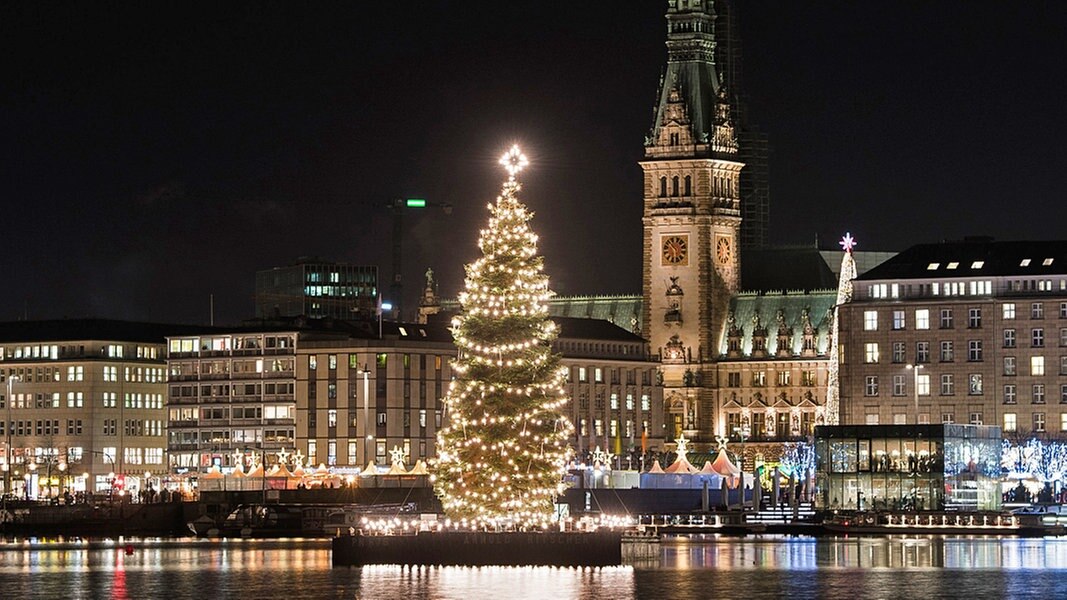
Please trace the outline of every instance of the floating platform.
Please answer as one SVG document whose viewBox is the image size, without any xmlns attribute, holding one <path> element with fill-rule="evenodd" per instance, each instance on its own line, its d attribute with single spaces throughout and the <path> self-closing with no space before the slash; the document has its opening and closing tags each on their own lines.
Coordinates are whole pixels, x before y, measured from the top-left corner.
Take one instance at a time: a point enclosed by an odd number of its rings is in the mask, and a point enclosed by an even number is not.
<svg viewBox="0 0 1067 600">
<path fill-rule="evenodd" d="M 332 540 L 332 560 L 334 566 L 358 566 L 374 564 L 478 566 L 558 566 L 563 567 L 614 566 L 622 563 L 622 536 L 621 532 L 600 531 L 591 533 L 565 532 L 422 532 L 411 535 L 341 535 Z"/>
</svg>

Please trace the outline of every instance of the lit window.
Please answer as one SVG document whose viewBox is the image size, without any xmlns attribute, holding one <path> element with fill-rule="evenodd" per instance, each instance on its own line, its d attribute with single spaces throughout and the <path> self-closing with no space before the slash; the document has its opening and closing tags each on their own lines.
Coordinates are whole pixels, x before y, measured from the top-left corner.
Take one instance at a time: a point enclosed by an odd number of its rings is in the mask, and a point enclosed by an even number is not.
<svg viewBox="0 0 1067 600">
<path fill-rule="evenodd" d="M 919 396 L 930 396 L 930 375 L 926 374 L 921 374 L 916 377 L 916 381 L 917 391 Z"/>
<path fill-rule="evenodd" d="M 1006 303 L 1002 305 L 1003 313 L 1003 318 L 1007 320 L 1008 319 L 1015 319 L 1015 312 L 1016 308 L 1014 303 Z"/>
<path fill-rule="evenodd" d="M 972 269 L 980 269 L 984 266 L 984 261 L 974 261 L 971 266 Z"/>
<path fill-rule="evenodd" d="M 867 331 L 873 331 L 877 330 L 877 311 L 864 311 L 864 329 Z"/>
<path fill-rule="evenodd" d="M 1045 364 L 1043 356 L 1032 356 L 1030 359 L 1030 371 L 1032 376 L 1043 376 L 1045 373 Z"/>
<path fill-rule="evenodd" d="M 878 396 L 878 376 L 866 376 L 865 387 L 865 396 Z"/>
<path fill-rule="evenodd" d="M 928 309 L 919 309 L 915 311 L 916 329 L 920 330 L 924 330 L 929 329 L 929 318 L 930 318 Z"/>
<path fill-rule="evenodd" d="M 1023 259 L 1020 263 L 1020 267 L 1026 267 L 1030 265 L 1031 261 L 1031 259 L 1027 258 Z"/>
<path fill-rule="evenodd" d="M 959 266 L 959 262 L 949 262 L 946 268 L 950 270 L 954 270 L 955 269 Z"/>
<path fill-rule="evenodd" d="M 1017 417 L 1015 413 L 1005 413 L 1003 417 L 1003 428 L 1005 432 L 1015 432 L 1017 429 Z"/>
<path fill-rule="evenodd" d="M 879 359 L 879 348 L 877 343 L 865 343 L 865 363 L 877 363 Z"/>
<path fill-rule="evenodd" d="M 939 263 L 934 262 L 929 264 L 927 268 L 927 269 L 932 271 L 938 269 L 940 265 Z"/>
<path fill-rule="evenodd" d="M 1051 266 L 1053 263 L 1054 259 L 1052 258 L 1045 258 L 1042 263 L 1043 266 Z"/>
</svg>

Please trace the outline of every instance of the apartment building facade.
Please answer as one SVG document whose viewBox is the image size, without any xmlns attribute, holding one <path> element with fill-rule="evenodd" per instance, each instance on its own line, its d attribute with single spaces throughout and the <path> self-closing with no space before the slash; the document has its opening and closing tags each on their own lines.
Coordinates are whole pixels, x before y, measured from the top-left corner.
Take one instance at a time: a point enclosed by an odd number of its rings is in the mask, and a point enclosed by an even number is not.
<svg viewBox="0 0 1067 600">
<path fill-rule="evenodd" d="M 999 425 L 1006 436 L 1062 436 L 1067 433 L 1067 242 L 995 242 L 984 238 L 915 246 L 855 280 L 853 300 L 841 308 L 841 423 L 859 424 L 956 423 Z"/>
</svg>

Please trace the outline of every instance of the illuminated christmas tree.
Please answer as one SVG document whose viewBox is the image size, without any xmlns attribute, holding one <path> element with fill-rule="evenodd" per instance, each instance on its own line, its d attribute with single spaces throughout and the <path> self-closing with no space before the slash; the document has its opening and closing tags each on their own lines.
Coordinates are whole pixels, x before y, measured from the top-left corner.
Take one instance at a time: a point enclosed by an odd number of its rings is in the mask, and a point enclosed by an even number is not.
<svg viewBox="0 0 1067 600">
<path fill-rule="evenodd" d="M 528 526 L 545 526 L 553 514 L 553 499 L 563 491 L 562 479 L 570 452 L 567 442 L 573 428 L 561 411 L 568 400 L 563 387 L 567 373 L 549 347 L 557 334 L 556 324 L 548 318 L 547 303 L 550 294 L 541 256 L 537 256 L 537 237 L 528 226 L 533 214 L 516 198 L 521 187 L 515 177 L 528 161 L 515 146 L 500 161 L 510 173 L 496 202 L 489 204 L 490 220 L 477 242 L 484 256 L 466 267 L 465 291 L 459 295 L 463 313 L 453 320 L 453 333 L 459 353 L 453 365 L 455 377 L 445 400 L 449 424 L 438 432 L 435 489 L 449 518 L 481 524 Z"/>
<path fill-rule="evenodd" d="M 839 310 L 840 306 L 851 301 L 853 294 L 853 282 L 857 274 L 853 251 L 857 241 L 847 232 L 839 243 L 844 250 L 839 279 L 839 284 L 836 302 L 833 312 L 832 325 L 830 334 L 829 363 L 827 393 L 825 408 L 825 425 L 839 425 L 840 412 L 839 367 L 840 363 L 839 326 Z"/>
</svg>

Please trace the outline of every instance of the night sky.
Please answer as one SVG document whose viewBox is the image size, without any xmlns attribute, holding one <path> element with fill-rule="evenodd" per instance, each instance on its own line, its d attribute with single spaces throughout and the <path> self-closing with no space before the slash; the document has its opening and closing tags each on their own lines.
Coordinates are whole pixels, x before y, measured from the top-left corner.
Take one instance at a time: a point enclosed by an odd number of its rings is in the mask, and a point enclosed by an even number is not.
<svg viewBox="0 0 1067 600">
<path fill-rule="evenodd" d="M 189 4 L 163 10 L 152 3 L 4 4 L 0 11 L 0 140 L 1 320 L 94 316 L 187 323 L 206 322 L 213 293 L 218 323 L 252 316 L 254 271 L 308 256 L 381 266 L 384 281 L 390 276 L 391 220 L 383 205 L 393 197 L 416 196 L 456 206 L 451 216 L 432 209 L 407 219 L 404 274 L 410 307 L 428 265 L 440 274 L 442 294 L 453 296 L 461 284 L 462 265 L 476 257 L 476 235 L 504 176 L 495 159 L 512 143 L 521 143 L 531 160 L 522 197 L 533 208 L 553 288 L 562 295 L 640 292 L 640 161 L 665 56 L 665 1 L 419 2 Z M 1005 239 L 1064 239 L 1065 189 L 1067 2 L 796 2 L 740 1 L 746 89 L 753 119 L 772 139 L 772 237 L 776 243 L 831 245 L 849 229 L 863 250 L 902 249 L 910 244 L 980 234 Z"/>
</svg>

